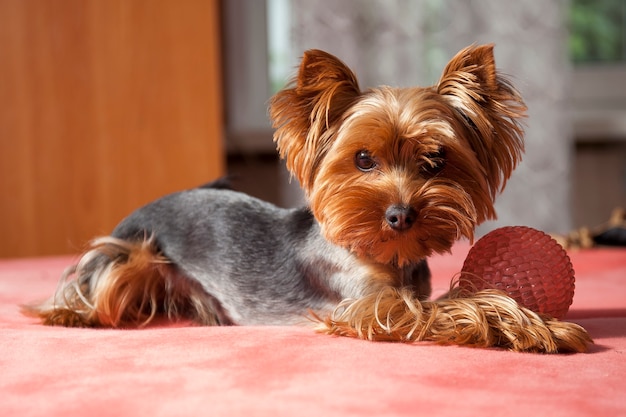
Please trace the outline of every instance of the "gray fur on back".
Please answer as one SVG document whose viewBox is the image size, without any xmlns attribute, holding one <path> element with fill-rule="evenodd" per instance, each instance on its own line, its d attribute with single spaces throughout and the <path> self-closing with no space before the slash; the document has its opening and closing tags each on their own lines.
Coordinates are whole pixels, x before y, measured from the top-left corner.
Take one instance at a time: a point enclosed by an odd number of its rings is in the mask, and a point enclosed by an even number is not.
<svg viewBox="0 0 626 417">
<path fill-rule="evenodd" d="M 166 196 L 135 211 L 118 225 L 111 235 L 125 239 L 140 239 L 153 235 L 159 248 L 184 276 L 198 281 L 208 293 L 217 300 L 233 322 L 237 324 L 283 324 L 301 322 L 309 309 L 320 311 L 329 310 L 343 298 L 361 296 L 364 288 L 367 272 L 348 251 L 332 245 L 320 236 L 319 226 L 307 209 L 283 209 L 241 193 L 229 190 L 209 188 L 198 188 Z"/>
</svg>

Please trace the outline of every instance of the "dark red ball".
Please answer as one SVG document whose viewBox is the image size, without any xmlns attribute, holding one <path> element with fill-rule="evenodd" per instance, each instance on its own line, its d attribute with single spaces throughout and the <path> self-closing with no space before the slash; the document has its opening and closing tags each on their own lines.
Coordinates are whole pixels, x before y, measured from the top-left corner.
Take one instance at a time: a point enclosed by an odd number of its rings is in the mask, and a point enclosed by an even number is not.
<svg viewBox="0 0 626 417">
<path fill-rule="evenodd" d="M 574 271 L 570 259 L 565 251 L 553 238 L 541 231 L 526 226 L 515 226 L 496 229 L 479 239 L 470 250 L 463 266 L 459 284 L 461 288 L 470 291 L 492 288 L 502 290 L 524 307 L 561 319 L 565 316 L 573 300 L 575 285 Z"/>
</svg>

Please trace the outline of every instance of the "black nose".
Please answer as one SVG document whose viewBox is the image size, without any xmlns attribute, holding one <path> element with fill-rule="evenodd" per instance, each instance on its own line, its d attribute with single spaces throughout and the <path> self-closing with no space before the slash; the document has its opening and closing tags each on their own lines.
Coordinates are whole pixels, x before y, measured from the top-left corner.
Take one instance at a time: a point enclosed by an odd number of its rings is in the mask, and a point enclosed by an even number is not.
<svg viewBox="0 0 626 417">
<path fill-rule="evenodd" d="M 412 208 L 407 206 L 401 205 L 392 205 L 386 210 L 385 217 L 386 220 L 389 225 L 392 228 L 399 231 L 407 230 L 415 223 L 417 215 L 416 211 Z"/>
</svg>

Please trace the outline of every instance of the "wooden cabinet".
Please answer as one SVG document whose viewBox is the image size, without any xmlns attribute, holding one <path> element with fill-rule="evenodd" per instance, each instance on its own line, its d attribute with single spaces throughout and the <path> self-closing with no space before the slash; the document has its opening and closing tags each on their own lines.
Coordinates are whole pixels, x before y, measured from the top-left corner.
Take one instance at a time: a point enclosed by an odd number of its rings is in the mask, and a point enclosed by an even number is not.
<svg viewBox="0 0 626 417">
<path fill-rule="evenodd" d="M 198 185 L 221 175 L 224 170 L 218 0 L 0 0 L 0 257 L 29 256 L 78 252 L 89 239 L 109 232 L 131 210 L 165 193 Z"/>
</svg>

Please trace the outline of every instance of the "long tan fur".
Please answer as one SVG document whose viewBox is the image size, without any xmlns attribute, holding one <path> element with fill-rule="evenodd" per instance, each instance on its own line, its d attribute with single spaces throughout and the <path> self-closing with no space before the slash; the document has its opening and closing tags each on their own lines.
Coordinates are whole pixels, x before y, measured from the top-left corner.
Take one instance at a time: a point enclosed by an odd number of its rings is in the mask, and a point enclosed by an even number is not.
<svg viewBox="0 0 626 417">
<path fill-rule="evenodd" d="M 320 321 L 320 332 L 377 341 L 429 341 L 441 344 L 451 344 L 481 347 L 498 347 L 517 351 L 555 353 L 568 352 L 584 352 L 592 341 L 587 332 L 579 325 L 561 321 L 539 314 L 520 306 L 511 298 L 498 290 L 483 290 L 472 295 L 464 294 L 460 289 L 454 289 L 443 299 L 432 301 L 419 301 L 409 289 L 403 288 L 385 287 L 380 291 L 356 300 L 347 300 L 341 303 L 331 315 Z"/>
<path fill-rule="evenodd" d="M 43 303 L 23 306 L 22 310 L 26 315 L 38 317 L 47 325 L 60 325 L 74 327 L 139 327 L 147 325 L 158 315 L 163 315 L 171 319 L 187 318 L 200 324 L 211 325 L 218 324 L 218 320 L 207 300 L 207 296 L 197 283 L 180 276 L 173 267 L 158 251 L 151 239 L 140 240 L 134 242 L 108 237 L 104 237 L 93 240 L 91 249 L 85 253 L 77 264 L 67 269 L 64 273 L 55 294 Z"/>
</svg>

